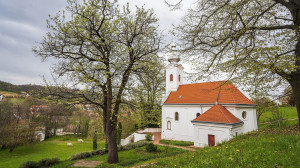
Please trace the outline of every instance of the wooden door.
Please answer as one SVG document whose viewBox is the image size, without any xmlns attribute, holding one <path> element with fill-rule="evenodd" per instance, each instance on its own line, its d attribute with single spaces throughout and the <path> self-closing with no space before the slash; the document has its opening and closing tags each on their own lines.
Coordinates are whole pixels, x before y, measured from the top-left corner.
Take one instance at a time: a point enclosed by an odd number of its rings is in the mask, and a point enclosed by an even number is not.
<svg viewBox="0 0 300 168">
<path fill-rule="evenodd" d="M 209 133 L 208 138 L 208 145 L 211 146 L 215 146 L 215 135 L 210 135 Z"/>
</svg>

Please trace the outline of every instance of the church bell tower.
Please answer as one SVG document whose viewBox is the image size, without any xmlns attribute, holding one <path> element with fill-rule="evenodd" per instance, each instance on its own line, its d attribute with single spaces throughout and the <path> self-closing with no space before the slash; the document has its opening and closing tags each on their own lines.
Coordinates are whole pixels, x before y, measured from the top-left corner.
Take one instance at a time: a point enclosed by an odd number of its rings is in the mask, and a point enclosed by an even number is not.
<svg viewBox="0 0 300 168">
<path fill-rule="evenodd" d="M 170 52 L 167 54 L 168 58 L 169 64 L 166 68 L 166 96 L 170 94 L 169 93 L 173 91 L 173 92 L 177 91 L 178 88 L 180 84 L 183 84 L 183 67 L 180 63 L 179 65 L 180 58 L 179 53 L 176 49 L 176 44 L 173 42 L 172 41 Z"/>
</svg>

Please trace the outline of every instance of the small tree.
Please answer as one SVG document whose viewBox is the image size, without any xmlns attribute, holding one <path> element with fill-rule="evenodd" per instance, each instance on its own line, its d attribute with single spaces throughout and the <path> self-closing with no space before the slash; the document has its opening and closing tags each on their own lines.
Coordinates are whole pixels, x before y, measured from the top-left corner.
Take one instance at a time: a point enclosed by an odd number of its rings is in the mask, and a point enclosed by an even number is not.
<svg viewBox="0 0 300 168">
<path fill-rule="evenodd" d="M 120 146 L 122 134 L 122 123 L 120 122 L 119 121 L 118 125 L 116 133 L 117 133 L 116 136 L 118 146 L 119 144 Z"/>
<path fill-rule="evenodd" d="M 10 103 L 7 101 L 4 101 L 0 102 L 0 143 L 1 149 L 9 148 L 9 152 L 12 152 L 16 146 L 31 143 L 35 141 L 35 131 L 36 125 L 33 121 L 32 123 L 29 107 L 26 103 L 17 102 L 14 104 Z"/>
<path fill-rule="evenodd" d="M 260 117 L 263 116 L 264 113 L 268 112 L 273 111 L 278 108 L 276 104 L 267 97 L 258 97 L 251 99 L 256 103 L 258 107 L 256 111 L 257 115 L 257 121 L 259 121 Z"/>
<path fill-rule="evenodd" d="M 37 111 L 35 113 L 35 117 L 32 119 L 36 122 L 40 124 L 39 125 L 45 128 L 45 139 L 47 139 L 52 136 L 54 136 L 56 135 L 56 131 L 58 128 L 62 128 L 66 126 L 69 122 L 69 118 L 71 117 L 73 109 L 71 108 L 61 104 L 47 104 L 49 105 L 45 105 Z"/>
</svg>

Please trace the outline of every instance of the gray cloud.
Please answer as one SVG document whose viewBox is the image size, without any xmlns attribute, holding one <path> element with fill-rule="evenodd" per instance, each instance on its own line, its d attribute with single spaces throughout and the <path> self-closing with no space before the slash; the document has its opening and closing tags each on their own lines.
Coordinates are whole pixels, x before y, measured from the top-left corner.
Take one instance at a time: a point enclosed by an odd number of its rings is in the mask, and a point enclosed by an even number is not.
<svg viewBox="0 0 300 168">
<path fill-rule="evenodd" d="M 47 79 L 51 76 L 49 69 L 54 60 L 50 60 L 46 62 L 42 63 L 40 58 L 33 56 L 32 47 L 39 44 L 37 42 L 41 41 L 47 31 L 46 24 L 46 20 L 49 14 L 53 15 L 59 11 L 63 10 L 67 4 L 65 0 L 0 0 L 0 80 L 7 81 L 16 84 L 25 84 L 30 83 L 39 84 L 43 83 L 42 75 L 45 75 Z M 172 28 L 172 24 L 178 24 L 181 18 L 184 14 L 185 9 L 189 7 L 194 0 L 185 0 L 184 3 L 183 9 L 178 11 L 170 11 L 168 7 L 165 5 L 164 0 L 120 0 L 120 4 L 123 5 L 129 2 L 132 9 L 134 9 L 135 4 L 139 6 L 144 5 L 146 9 L 153 8 L 156 15 L 160 20 L 160 29 L 164 31 L 165 35 Z M 167 35 L 166 41 L 169 42 L 172 37 Z"/>
</svg>

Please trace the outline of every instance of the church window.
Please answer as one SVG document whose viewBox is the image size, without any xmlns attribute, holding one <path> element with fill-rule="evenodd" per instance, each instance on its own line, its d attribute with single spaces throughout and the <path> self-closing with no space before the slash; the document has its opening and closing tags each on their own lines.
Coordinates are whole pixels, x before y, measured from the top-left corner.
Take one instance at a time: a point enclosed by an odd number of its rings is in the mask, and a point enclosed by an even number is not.
<svg viewBox="0 0 300 168">
<path fill-rule="evenodd" d="M 170 81 L 173 81 L 173 74 L 171 74 L 170 77 Z"/>
<path fill-rule="evenodd" d="M 200 113 L 198 113 L 197 112 L 196 117 L 200 116 Z"/>
<path fill-rule="evenodd" d="M 179 79 L 179 83 L 180 81 L 180 75 L 178 77 Z"/>
<path fill-rule="evenodd" d="M 178 112 L 175 112 L 175 121 L 178 121 L 179 120 L 179 116 Z"/>
<path fill-rule="evenodd" d="M 243 111 L 242 114 L 243 119 L 245 119 L 247 116 L 247 112 L 245 111 Z"/>
<path fill-rule="evenodd" d="M 170 130 L 171 130 L 171 121 L 168 121 L 167 124 L 167 129 Z"/>
</svg>

